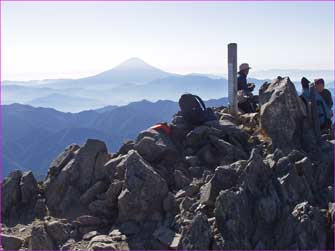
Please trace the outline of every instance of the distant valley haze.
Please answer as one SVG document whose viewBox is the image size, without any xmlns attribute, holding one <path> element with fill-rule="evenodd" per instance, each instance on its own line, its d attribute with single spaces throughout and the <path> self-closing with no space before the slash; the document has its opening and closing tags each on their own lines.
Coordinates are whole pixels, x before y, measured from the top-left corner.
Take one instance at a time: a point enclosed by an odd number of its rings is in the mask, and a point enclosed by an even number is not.
<svg viewBox="0 0 335 251">
<path fill-rule="evenodd" d="M 16 103 L 27 104 L 36 107 L 47 107 L 66 112 L 78 112 L 91 109 L 96 109 L 111 105 L 125 105 L 131 102 L 145 99 L 150 101 L 165 100 L 177 101 L 181 94 L 188 92 L 197 94 L 206 99 L 215 99 L 226 97 L 228 89 L 227 78 L 217 74 L 203 74 L 191 73 L 185 75 L 167 72 L 151 65 L 139 58 L 134 57 L 123 62 L 111 69 L 92 76 L 76 79 L 53 79 L 21 81 L 4 81 L 2 87 L 2 104 L 9 104 Z M 325 70 L 303 70 L 299 75 L 299 70 L 269 70 L 261 72 L 250 72 L 249 82 L 256 83 L 256 90 L 266 81 L 279 75 L 284 76 L 288 76 L 292 75 L 291 79 L 296 82 L 303 76 L 312 79 L 322 76 L 331 84 L 333 71 Z M 253 78 L 254 75 L 259 78 Z"/>
</svg>

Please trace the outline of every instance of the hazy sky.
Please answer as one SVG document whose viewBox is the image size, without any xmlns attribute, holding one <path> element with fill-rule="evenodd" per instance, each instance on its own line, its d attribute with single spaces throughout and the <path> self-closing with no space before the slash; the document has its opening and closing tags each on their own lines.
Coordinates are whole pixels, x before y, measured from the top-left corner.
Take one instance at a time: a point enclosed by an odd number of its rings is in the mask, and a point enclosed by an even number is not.
<svg viewBox="0 0 335 251">
<path fill-rule="evenodd" d="M 250 63 L 255 71 L 276 68 L 334 69 L 334 4 L 330 2 L 292 2 L 288 3 L 278 2 L 231 3 L 227 2 L 130 2 L 126 3 L 118 2 L 2 2 L 2 32 L 1 37 L 2 79 L 34 79 L 87 76 L 106 70 L 131 57 L 138 57 L 151 64 L 164 70 L 177 73 L 227 73 L 227 42 L 237 42 L 239 62 L 246 61 Z"/>
</svg>

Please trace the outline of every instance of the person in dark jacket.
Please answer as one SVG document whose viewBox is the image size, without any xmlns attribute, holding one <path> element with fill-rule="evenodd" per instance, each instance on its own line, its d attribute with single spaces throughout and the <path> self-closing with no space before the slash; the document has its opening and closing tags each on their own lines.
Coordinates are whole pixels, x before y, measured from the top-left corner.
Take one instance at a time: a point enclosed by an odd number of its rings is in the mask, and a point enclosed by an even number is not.
<svg viewBox="0 0 335 251">
<path fill-rule="evenodd" d="M 325 88 L 325 83 L 323 79 L 322 78 L 320 79 L 315 79 L 315 87 L 318 92 L 320 95 L 324 100 L 329 108 L 330 109 L 332 109 L 333 105 L 333 101 L 332 96 L 329 90 Z"/>
<path fill-rule="evenodd" d="M 238 79 L 237 77 L 238 86 L 238 90 L 243 90 L 250 91 L 252 92 L 255 86 L 254 84 L 248 84 L 247 81 L 247 76 L 251 68 L 248 63 L 244 63 L 239 66 Z"/>
<path fill-rule="evenodd" d="M 248 63 L 244 63 L 239 66 L 239 70 L 237 80 L 238 88 L 238 95 L 243 95 L 244 97 L 242 102 L 241 100 L 238 104 L 239 109 L 246 113 L 251 113 L 256 111 L 257 103 L 257 97 L 252 94 L 253 89 L 254 91 L 255 85 L 253 84 L 247 83 L 247 76 L 251 68 Z"/>
</svg>

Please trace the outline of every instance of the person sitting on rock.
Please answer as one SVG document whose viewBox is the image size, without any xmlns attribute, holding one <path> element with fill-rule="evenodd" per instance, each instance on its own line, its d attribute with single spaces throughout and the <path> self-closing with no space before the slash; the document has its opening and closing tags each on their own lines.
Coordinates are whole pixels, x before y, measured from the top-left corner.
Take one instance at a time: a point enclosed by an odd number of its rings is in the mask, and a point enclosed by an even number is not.
<svg viewBox="0 0 335 251">
<path fill-rule="evenodd" d="M 328 106 L 325 101 L 322 97 L 317 90 L 316 84 L 315 86 L 316 91 L 315 94 L 315 98 L 317 107 L 318 115 L 319 113 L 320 126 L 322 130 L 325 129 L 329 129 L 332 123 L 330 119 L 331 117 L 331 112 Z M 301 80 L 302 89 L 302 93 L 300 96 L 306 106 L 306 109 L 308 109 L 308 103 L 311 99 L 310 94 L 310 83 L 311 83 L 307 78 L 303 77 Z"/>
<path fill-rule="evenodd" d="M 238 78 L 237 76 L 238 90 L 237 97 L 239 110 L 240 109 L 246 113 L 252 113 L 256 111 L 257 105 L 257 96 L 254 96 L 252 93 L 255 87 L 255 84 L 251 83 L 247 83 L 247 76 L 251 67 L 250 68 L 248 63 L 242 63 L 239 67 Z"/>
</svg>

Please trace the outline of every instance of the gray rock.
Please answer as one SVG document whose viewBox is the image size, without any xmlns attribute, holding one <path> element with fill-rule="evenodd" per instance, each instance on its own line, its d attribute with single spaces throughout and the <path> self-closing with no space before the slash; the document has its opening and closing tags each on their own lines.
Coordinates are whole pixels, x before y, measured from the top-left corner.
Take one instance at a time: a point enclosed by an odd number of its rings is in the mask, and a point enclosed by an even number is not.
<svg viewBox="0 0 335 251">
<path fill-rule="evenodd" d="M 18 170 L 11 172 L 9 176 L 4 179 L 2 186 L 2 215 L 4 215 L 8 214 L 10 210 L 20 202 L 21 198 L 21 193 L 19 184 L 22 176 L 22 172 Z"/>
<path fill-rule="evenodd" d="M 116 250 L 116 245 L 112 237 L 111 237 L 107 235 L 100 235 L 93 237 L 89 243 L 88 248 L 90 250 Z"/>
<path fill-rule="evenodd" d="M 209 249 L 212 237 L 212 232 L 206 216 L 200 213 L 198 213 L 193 219 L 189 226 L 185 227 L 185 228 L 182 232 L 180 241 L 178 249 L 187 250 L 207 250 Z"/>
<path fill-rule="evenodd" d="M 106 145 L 101 141 L 92 139 L 88 139 L 83 147 L 73 152 L 73 156 L 66 164 L 61 162 L 64 167 L 54 176 L 50 176 L 44 183 L 46 193 L 45 193 L 47 205 L 50 211 L 62 216 L 65 216 L 70 213 L 75 213 L 71 209 L 75 207 L 80 209 L 80 195 L 90 187 L 94 181 L 94 172 L 96 165 L 101 165 L 101 163 L 96 161 L 100 155 L 108 155 Z"/>
<path fill-rule="evenodd" d="M 261 127 L 272 140 L 273 148 L 279 148 L 288 153 L 297 146 L 299 146 L 299 134 L 301 131 L 303 118 L 306 113 L 302 100 L 298 96 L 295 87 L 288 77 L 284 78 L 280 78 L 276 79 L 270 83 L 265 83 L 260 89 L 259 101 L 261 106 L 260 119 Z"/>
<path fill-rule="evenodd" d="M 21 190 L 21 201 L 26 204 L 29 203 L 36 201 L 38 191 L 39 191 L 36 179 L 34 177 L 32 172 L 30 170 L 22 175 L 20 184 Z"/>
<path fill-rule="evenodd" d="M 123 186 L 123 182 L 122 181 L 114 180 L 110 185 L 107 191 L 106 192 L 106 202 L 109 207 L 113 208 L 117 208 L 117 199 L 121 191 Z"/>
<path fill-rule="evenodd" d="M 94 231 L 90 231 L 92 232 L 89 232 L 82 237 L 84 241 L 85 240 L 90 240 L 94 237 L 101 234 L 98 233 L 100 232 Z"/>
<path fill-rule="evenodd" d="M 230 188 L 235 185 L 236 185 L 238 176 L 237 177 L 237 172 L 232 168 L 229 166 L 220 166 L 215 169 L 215 173 L 213 177 L 209 182 L 202 186 L 200 196 L 200 203 L 208 205 L 214 205 L 216 198 L 219 194 L 220 191 L 223 190 Z"/>
<path fill-rule="evenodd" d="M 174 195 L 170 192 L 169 191 L 166 197 L 163 202 L 163 207 L 165 212 L 168 212 L 174 215 L 177 213 L 178 208 L 176 200 Z"/>
<path fill-rule="evenodd" d="M 126 175 L 125 184 L 121 193 L 118 198 L 119 219 L 120 221 L 131 220 L 135 220 L 140 221 L 146 218 L 151 217 L 154 212 L 162 212 L 163 208 L 163 201 L 167 194 L 168 190 L 166 183 L 154 170 L 150 165 L 146 163 L 136 151 L 130 151 L 125 161 L 126 171 Z"/>
<path fill-rule="evenodd" d="M 102 222 L 99 218 L 94 216 L 88 215 L 83 215 L 79 217 L 75 220 L 82 226 L 96 226 L 101 224 Z"/>
<path fill-rule="evenodd" d="M 34 250 L 54 250 L 55 248 L 54 244 L 52 240 L 47 233 L 45 229 L 43 224 L 39 223 L 39 224 L 34 225 L 32 229 L 30 241 L 29 245 L 29 249 Z"/>
<path fill-rule="evenodd" d="M 176 249 L 178 248 L 181 236 L 177 233 L 166 227 L 163 226 L 159 228 L 153 233 L 153 236 L 163 244 L 165 245 L 171 249 Z"/>
<path fill-rule="evenodd" d="M 108 205 L 107 201 L 105 200 L 95 200 L 89 204 L 88 208 L 91 214 L 99 216 L 109 216 L 113 215 L 113 211 Z"/>
<path fill-rule="evenodd" d="M 3 234 L 3 232 L 0 236 L 1 240 L 1 243 L 4 250 L 19 250 L 22 246 L 24 242 L 24 239 L 11 235 Z"/>
<path fill-rule="evenodd" d="M 80 202 L 85 205 L 87 205 L 93 201 L 95 200 L 97 195 L 102 193 L 107 190 L 107 185 L 106 183 L 102 181 L 99 181 L 96 183 L 85 192 L 80 198 Z"/>
<path fill-rule="evenodd" d="M 217 225 L 220 231 L 225 237 L 225 241 L 229 249 L 249 249 L 252 247 L 249 238 L 254 232 L 254 219 L 251 214 L 249 201 L 246 192 L 241 188 L 235 189 L 237 190 L 229 189 L 220 192 L 219 196 L 217 198 L 215 205 L 214 213 Z"/>
<path fill-rule="evenodd" d="M 191 183 L 191 179 L 187 178 L 183 173 L 183 172 L 179 170 L 175 170 L 174 172 L 174 176 L 175 186 L 177 190 L 182 189 L 187 186 Z"/>
<path fill-rule="evenodd" d="M 69 239 L 70 235 L 70 226 L 59 221 L 52 221 L 46 223 L 45 227 L 48 234 L 53 240 L 53 241 L 59 245 L 62 244 Z"/>
<path fill-rule="evenodd" d="M 37 216 L 37 218 L 41 219 L 45 216 L 47 215 L 46 200 L 44 199 L 38 199 L 36 202 L 34 209 L 34 214 L 36 218 Z"/>
<path fill-rule="evenodd" d="M 102 151 L 104 152 L 100 152 L 96 158 L 94 170 L 94 174 L 95 180 L 109 180 L 110 177 L 108 168 L 105 164 L 107 163 L 110 158 L 110 157 L 107 153 L 107 152 Z"/>
</svg>

